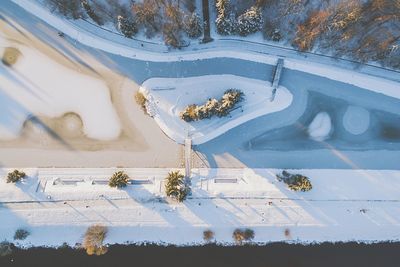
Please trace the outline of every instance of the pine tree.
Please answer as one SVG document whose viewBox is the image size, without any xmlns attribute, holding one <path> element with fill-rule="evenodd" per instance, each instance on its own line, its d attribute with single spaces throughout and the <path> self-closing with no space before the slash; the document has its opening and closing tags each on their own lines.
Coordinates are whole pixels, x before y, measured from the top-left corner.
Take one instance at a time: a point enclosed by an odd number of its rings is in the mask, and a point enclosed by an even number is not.
<svg viewBox="0 0 400 267">
<path fill-rule="evenodd" d="M 201 21 L 199 16 L 194 12 L 190 14 L 192 15 L 187 16 L 185 20 L 185 24 L 184 25 L 185 31 L 190 38 L 199 38 L 202 33 Z"/>
<path fill-rule="evenodd" d="M 138 32 L 138 29 L 135 22 L 126 18 L 122 16 L 118 16 L 117 18 L 118 22 L 118 28 L 121 33 L 126 37 L 131 38 Z"/>
<path fill-rule="evenodd" d="M 244 13 L 238 17 L 237 25 L 238 27 L 237 29 L 239 34 L 243 36 L 246 36 L 252 33 L 254 33 L 262 29 L 263 23 L 263 19 L 261 9 L 254 6 L 253 6 Z"/>
<path fill-rule="evenodd" d="M 90 5 L 87 0 L 82 0 L 81 3 L 82 6 L 85 10 L 88 16 L 97 24 L 101 26 L 102 25 L 104 25 L 104 22 L 102 18 L 96 14 L 96 13 Z"/>
<path fill-rule="evenodd" d="M 236 21 L 231 11 L 230 2 L 229 0 L 216 0 L 216 7 L 218 15 L 217 14 L 216 24 L 217 32 L 222 35 L 227 35 L 234 34 L 236 30 Z"/>
<path fill-rule="evenodd" d="M 170 171 L 166 179 L 166 183 L 165 187 L 166 193 L 167 196 L 172 197 L 181 202 L 185 199 L 188 193 L 189 189 L 185 181 L 184 176 L 178 171 Z"/>
</svg>

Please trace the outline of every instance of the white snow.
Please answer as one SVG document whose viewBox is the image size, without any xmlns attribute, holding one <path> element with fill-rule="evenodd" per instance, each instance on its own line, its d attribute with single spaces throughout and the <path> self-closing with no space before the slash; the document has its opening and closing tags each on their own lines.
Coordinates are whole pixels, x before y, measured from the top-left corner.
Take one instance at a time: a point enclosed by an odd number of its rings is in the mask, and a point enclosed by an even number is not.
<svg viewBox="0 0 400 267">
<path fill-rule="evenodd" d="M 179 143 L 183 143 L 188 134 L 191 138 L 193 144 L 199 144 L 204 143 L 247 121 L 266 114 L 280 111 L 288 107 L 292 101 L 292 95 L 285 87 L 279 87 L 276 94 L 274 101 L 270 101 L 272 93 L 272 88 L 269 82 L 231 75 L 208 75 L 188 78 L 152 78 L 144 82 L 141 89 L 148 97 L 150 105 L 154 118 L 162 130 L 172 139 Z M 182 120 L 179 116 L 180 112 L 186 108 L 189 104 L 203 104 L 210 98 L 220 99 L 225 91 L 232 88 L 241 90 L 244 94 L 244 101 L 237 104 L 238 108 L 232 111 L 230 115 L 224 118 L 215 117 L 195 122 L 188 123 Z"/>
<path fill-rule="evenodd" d="M 328 113 L 326 112 L 319 112 L 314 118 L 308 127 L 308 133 L 311 138 L 317 141 L 322 141 L 328 139 L 330 134 L 332 130 L 332 126 L 331 119 Z"/>
<path fill-rule="evenodd" d="M 400 201 L 398 193 L 400 189 L 400 172 L 384 170 L 288 170 L 292 173 L 299 173 L 309 177 L 314 188 L 308 192 L 298 192 L 290 191 L 285 184 L 277 181 L 275 175 L 282 170 L 270 169 L 194 169 L 192 177 L 192 196 L 182 204 L 164 200 L 163 180 L 169 169 L 123 169 L 133 178 L 139 179 L 150 178 L 155 182 L 151 185 L 139 186 L 129 186 L 125 190 L 111 189 L 106 185 L 94 185 L 79 183 L 75 185 L 60 185 L 56 191 L 52 182 L 55 178 L 72 181 L 79 179 L 88 180 L 105 178 L 118 169 L 113 168 L 97 169 L 48 169 L 24 169 L 30 176 L 21 185 L 6 184 L 4 179 L 0 179 L 0 201 L 4 202 L 0 210 L 0 240 L 11 240 L 16 228 L 25 227 L 32 233 L 26 240 L 17 243 L 22 246 L 34 246 L 45 245 L 56 246 L 66 242 L 71 245 L 79 243 L 87 227 L 96 223 L 104 224 L 110 228 L 106 243 L 145 242 L 170 243 L 179 245 L 196 244 L 202 243 L 202 231 L 209 228 L 215 232 L 216 241 L 226 244 L 233 244 L 232 233 L 236 227 L 249 227 L 255 231 L 255 242 L 262 243 L 285 241 L 300 243 L 349 241 L 370 242 L 393 240 L 400 240 Z M 217 180 L 236 179 L 236 182 L 221 183 Z M 292 234 L 289 238 L 284 235 L 285 228 Z M 1 169 L 3 175 L 10 169 Z"/>
<path fill-rule="evenodd" d="M 103 81 L 77 72 L 54 61 L 39 51 L 20 44 L 10 43 L 4 39 L 0 39 L 0 55 L 2 55 L 5 47 L 9 46 L 18 48 L 22 55 L 18 59 L 15 65 L 10 68 L 0 63 L 0 114 L 0 139 L 10 140 L 18 137 L 25 121 L 30 115 L 39 116 L 58 117 L 69 112 L 78 113 L 83 123 L 84 132 L 88 137 L 101 140 L 115 139 L 119 136 L 121 128 L 118 117 L 111 101 L 109 89 Z"/>
</svg>

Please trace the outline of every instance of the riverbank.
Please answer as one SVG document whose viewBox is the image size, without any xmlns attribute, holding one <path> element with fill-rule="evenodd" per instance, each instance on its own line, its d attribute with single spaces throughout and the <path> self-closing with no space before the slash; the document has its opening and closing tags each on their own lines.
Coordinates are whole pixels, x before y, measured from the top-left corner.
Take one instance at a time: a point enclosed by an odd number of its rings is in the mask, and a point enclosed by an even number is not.
<svg viewBox="0 0 400 267">
<path fill-rule="evenodd" d="M 327 243 L 306 246 L 283 243 L 275 243 L 264 246 L 242 246 L 224 247 L 213 245 L 208 245 L 200 247 L 176 247 L 172 246 L 166 247 L 153 245 L 141 246 L 130 246 L 118 245 L 109 247 L 109 252 L 102 256 L 87 256 L 83 250 L 77 250 L 70 248 L 55 249 L 51 248 L 15 249 L 11 255 L 0 258 L 0 266 L 4 267 L 13 266 L 37 266 L 48 267 L 53 266 L 57 262 L 57 267 L 64 266 L 83 266 L 87 267 L 114 266 L 117 262 L 121 266 L 172 266 L 181 266 L 202 267 L 207 266 L 230 267 L 258 267 L 262 266 L 285 267 L 347 267 L 374 267 L 378 266 L 393 267 L 398 267 L 397 255 L 400 248 L 400 243 L 359 244 L 354 242 L 348 243 Z"/>
</svg>

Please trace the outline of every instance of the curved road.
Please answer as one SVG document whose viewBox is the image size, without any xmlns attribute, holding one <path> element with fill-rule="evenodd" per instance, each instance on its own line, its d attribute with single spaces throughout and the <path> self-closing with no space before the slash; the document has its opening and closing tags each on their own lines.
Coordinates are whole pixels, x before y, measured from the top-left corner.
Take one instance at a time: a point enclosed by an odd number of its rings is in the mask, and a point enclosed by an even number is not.
<svg viewBox="0 0 400 267">
<path fill-rule="evenodd" d="M 306 149 L 295 151 L 285 151 L 277 149 L 269 150 L 261 150 L 251 146 L 252 140 L 275 128 L 291 125 L 297 122 L 309 105 L 308 101 L 308 92 L 316 92 L 343 100 L 355 105 L 363 106 L 369 109 L 380 110 L 394 114 L 398 116 L 400 112 L 400 100 L 358 88 L 354 86 L 307 73 L 285 69 L 281 81 L 282 85 L 291 90 L 294 96 L 294 101 L 292 106 L 284 111 L 252 120 L 205 144 L 195 148 L 201 155 L 205 165 L 213 167 L 238 167 L 263 168 L 267 167 L 284 168 L 353 168 L 376 169 L 400 169 L 399 161 L 400 155 L 399 140 L 393 144 L 393 150 L 381 150 L 377 149 L 352 151 L 336 149 L 328 143 L 321 149 Z M 138 84 L 151 77 L 183 77 L 213 74 L 231 74 L 269 81 L 272 74 L 273 66 L 269 65 L 240 59 L 226 58 L 216 58 L 200 60 L 168 62 L 154 62 L 131 59 L 111 54 L 82 45 L 71 39 L 66 38 L 72 44 L 80 50 L 93 56 L 104 64 L 127 76 Z M 4 1 L 0 7 L 1 20 L 8 21 L 12 25 L 15 20 L 34 35 L 68 56 L 79 60 L 64 47 L 61 42 L 56 42 L 57 30 L 22 9 L 10 1 Z"/>
</svg>

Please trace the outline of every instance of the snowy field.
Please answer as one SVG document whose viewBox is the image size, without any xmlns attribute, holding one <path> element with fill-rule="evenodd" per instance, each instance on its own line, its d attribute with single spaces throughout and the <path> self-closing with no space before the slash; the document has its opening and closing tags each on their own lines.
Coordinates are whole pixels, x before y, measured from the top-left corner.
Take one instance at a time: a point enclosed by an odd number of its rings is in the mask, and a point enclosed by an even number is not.
<svg viewBox="0 0 400 267">
<path fill-rule="evenodd" d="M 255 243 L 265 243 L 279 241 L 302 243 L 333 241 L 347 241 L 374 242 L 400 239 L 400 201 L 398 193 L 400 189 L 400 176 L 398 171 L 342 170 L 309 170 L 293 171 L 309 176 L 314 188 L 307 193 L 290 191 L 284 184 L 277 181 L 274 175 L 281 170 L 271 169 L 194 169 L 192 179 L 192 194 L 188 200 L 181 204 L 168 200 L 162 191 L 162 179 L 168 171 L 167 169 L 124 169 L 135 180 L 151 179 L 152 183 L 143 186 L 131 185 L 123 190 L 111 189 L 106 185 L 92 185 L 76 182 L 77 178 L 87 180 L 103 179 L 116 169 L 25 169 L 29 177 L 20 185 L 5 184 L 4 179 L 0 180 L 0 201 L 4 202 L 0 210 L 0 215 L 3 219 L 0 228 L 0 240 L 11 240 L 16 228 L 26 227 L 32 234 L 24 241 L 19 241 L 17 245 L 26 246 L 51 245 L 56 246 L 66 242 L 71 245 L 81 242 L 86 227 L 95 223 L 99 223 L 109 226 L 109 234 L 106 243 L 130 243 L 151 242 L 182 245 L 202 243 L 202 231 L 209 229 L 215 231 L 215 241 L 225 244 L 232 244 L 232 233 L 235 228 L 248 227 L 255 231 Z M 64 183 L 53 184 L 58 179 Z M 2 169 L 3 175 L 8 170 Z M 285 230 L 290 233 L 285 235 Z"/>
<path fill-rule="evenodd" d="M 184 143 L 184 139 L 188 136 L 191 137 L 193 144 L 199 144 L 204 143 L 247 121 L 263 115 L 280 111 L 288 107 L 292 101 L 292 95 L 286 88 L 280 87 L 277 91 L 274 101 L 271 101 L 272 89 L 270 82 L 229 75 L 210 75 L 204 76 L 185 78 L 152 78 L 144 82 L 140 90 L 146 95 L 150 101 L 150 109 L 154 109 L 154 118 L 164 132 L 172 139 L 179 143 Z M 206 102 L 210 98 L 220 99 L 225 91 L 229 89 L 240 89 L 244 94 L 244 101 L 237 104 L 237 108 L 232 111 L 230 115 L 224 118 L 217 117 L 200 121 L 187 123 L 179 117 L 180 112 L 184 110 L 189 104 L 196 104 L 200 105 Z"/>
<path fill-rule="evenodd" d="M 4 115 L 0 116 L 0 140 L 6 140 L 18 138 L 26 120 L 33 116 L 60 117 L 65 114 L 72 112 L 78 114 L 83 124 L 83 131 L 90 138 L 101 140 L 109 140 L 118 138 L 121 130 L 119 120 L 111 101 L 109 90 L 105 83 L 92 77 L 74 71 L 58 63 L 39 51 L 15 42 L 10 42 L 1 36 L 0 43 L 0 54 L 3 54 L 5 47 L 13 47 L 18 49 L 21 54 L 12 68 L 0 63 L 0 113 Z"/>
</svg>

